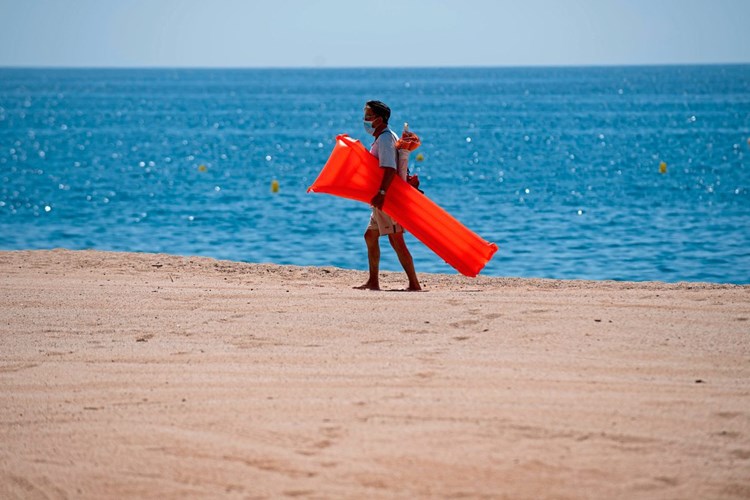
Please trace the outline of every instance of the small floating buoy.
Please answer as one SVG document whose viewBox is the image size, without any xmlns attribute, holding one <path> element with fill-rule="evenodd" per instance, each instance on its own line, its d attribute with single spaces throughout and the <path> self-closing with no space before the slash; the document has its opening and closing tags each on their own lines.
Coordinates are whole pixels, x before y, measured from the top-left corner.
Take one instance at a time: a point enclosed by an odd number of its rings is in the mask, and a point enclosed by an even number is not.
<svg viewBox="0 0 750 500">
<path fill-rule="evenodd" d="M 422 153 L 418 153 L 415 158 L 416 160 L 420 162 L 424 160 L 424 157 Z M 750 143 L 750 138 L 749 141 Z"/>
<path fill-rule="evenodd" d="M 279 189 L 279 183 L 275 178 L 271 183 L 271 192 L 274 193 L 278 193 Z"/>
<path fill-rule="evenodd" d="M 207 166 L 202 164 L 198 166 L 198 170 L 201 172 L 206 172 L 207 170 Z"/>
<path fill-rule="evenodd" d="M 667 171 L 667 165 L 663 160 L 659 165 L 659 171 L 661 174 L 665 174 Z"/>
</svg>

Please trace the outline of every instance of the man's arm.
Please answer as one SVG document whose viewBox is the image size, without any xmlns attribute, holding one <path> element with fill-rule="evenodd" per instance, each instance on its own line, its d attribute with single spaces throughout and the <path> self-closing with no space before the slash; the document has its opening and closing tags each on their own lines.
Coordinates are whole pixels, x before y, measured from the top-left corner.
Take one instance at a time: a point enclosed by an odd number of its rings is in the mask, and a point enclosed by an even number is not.
<svg viewBox="0 0 750 500">
<path fill-rule="evenodd" d="M 379 190 L 371 200 L 370 204 L 378 209 L 382 209 L 385 199 L 385 194 L 393 179 L 396 174 L 396 169 L 387 167 L 383 167 L 384 173 Z"/>
</svg>

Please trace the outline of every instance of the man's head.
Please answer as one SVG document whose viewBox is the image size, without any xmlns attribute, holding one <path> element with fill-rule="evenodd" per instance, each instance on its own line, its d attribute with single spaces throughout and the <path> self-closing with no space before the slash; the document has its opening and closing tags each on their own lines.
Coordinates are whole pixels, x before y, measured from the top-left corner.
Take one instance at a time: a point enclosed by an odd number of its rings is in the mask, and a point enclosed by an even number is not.
<svg viewBox="0 0 750 500">
<path fill-rule="evenodd" d="M 378 127 L 381 123 L 375 123 L 378 118 L 382 119 L 382 125 L 387 125 L 391 114 L 390 108 L 384 102 L 372 100 L 366 103 L 364 111 L 365 111 L 365 120 L 373 122 L 373 126 Z"/>
</svg>

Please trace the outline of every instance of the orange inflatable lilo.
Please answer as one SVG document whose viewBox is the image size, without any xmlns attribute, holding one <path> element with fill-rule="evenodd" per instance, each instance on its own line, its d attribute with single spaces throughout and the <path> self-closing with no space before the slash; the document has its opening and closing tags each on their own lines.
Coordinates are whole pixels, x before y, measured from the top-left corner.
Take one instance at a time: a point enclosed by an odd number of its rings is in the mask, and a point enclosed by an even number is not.
<svg viewBox="0 0 750 500">
<path fill-rule="evenodd" d="M 403 227 L 463 275 L 475 278 L 498 249 L 496 244 L 488 242 L 470 230 L 423 194 L 398 177 L 394 177 L 383 206 L 383 211 L 400 223 Z M 369 153 L 359 141 L 343 134 L 336 137 L 336 144 L 327 162 L 313 184 L 308 188 L 308 192 L 326 193 L 362 202 L 368 204 L 379 187 L 383 174 L 376 157 Z"/>
</svg>

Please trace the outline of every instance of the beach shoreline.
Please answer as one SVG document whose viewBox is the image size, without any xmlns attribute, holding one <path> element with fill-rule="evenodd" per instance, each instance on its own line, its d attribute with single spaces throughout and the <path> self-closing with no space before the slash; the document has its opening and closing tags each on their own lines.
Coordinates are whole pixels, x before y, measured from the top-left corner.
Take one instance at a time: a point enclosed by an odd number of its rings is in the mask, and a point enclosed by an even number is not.
<svg viewBox="0 0 750 500">
<path fill-rule="evenodd" d="M 57 250 L 0 251 L 0 330 L 3 346 L 0 356 L 0 498 L 71 497 L 406 498 L 455 496 L 509 498 L 743 498 L 750 496 L 750 286 L 717 284 L 556 280 L 419 274 L 427 293 L 390 293 L 406 286 L 404 273 L 383 273 L 381 293 L 351 289 L 365 281 L 366 272 L 330 268 L 252 264 L 155 254 Z"/>
</svg>

